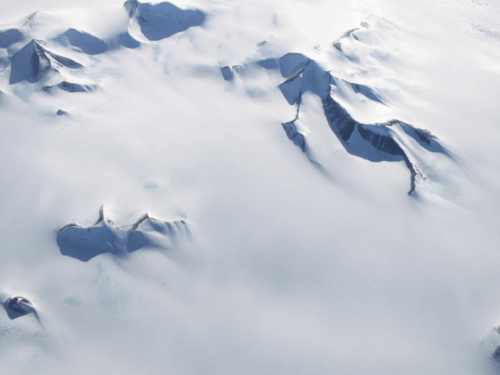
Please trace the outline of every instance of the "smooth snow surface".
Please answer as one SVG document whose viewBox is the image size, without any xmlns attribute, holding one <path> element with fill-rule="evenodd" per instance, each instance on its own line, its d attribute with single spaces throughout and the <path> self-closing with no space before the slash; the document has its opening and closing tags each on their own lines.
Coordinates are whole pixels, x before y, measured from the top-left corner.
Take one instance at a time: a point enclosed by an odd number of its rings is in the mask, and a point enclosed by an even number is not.
<svg viewBox="0 0 500 375">
<path fill-rule="evenodd" d="M 209 374 L 499 375 L 500 252 L 500 3 L 496 0 L 455 0 L 223 1 L 181 0 L 174 2 L 43 0 L 20 0 L 3 4 L 0 20 L 0 221 L 0 374 Z"/>
</svg>

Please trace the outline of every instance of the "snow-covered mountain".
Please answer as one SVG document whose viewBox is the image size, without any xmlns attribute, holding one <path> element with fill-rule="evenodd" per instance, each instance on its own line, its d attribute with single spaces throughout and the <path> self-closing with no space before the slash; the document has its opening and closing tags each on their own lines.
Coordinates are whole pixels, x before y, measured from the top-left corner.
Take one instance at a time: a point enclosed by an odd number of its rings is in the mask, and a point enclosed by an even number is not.
<svg viewBox="0 0 500 375">
<path fill-rule="evenodd" d="M 343 1 L 226 1 L 184 0 L 175 2 L 26 0 L 5 5 L 0 20 L 1 203 L 0 302 L 0 373 L 13 374 L 499 374 L 500 262 L 500 106 L 500 4 L 498 0 Z"/>
</svg>

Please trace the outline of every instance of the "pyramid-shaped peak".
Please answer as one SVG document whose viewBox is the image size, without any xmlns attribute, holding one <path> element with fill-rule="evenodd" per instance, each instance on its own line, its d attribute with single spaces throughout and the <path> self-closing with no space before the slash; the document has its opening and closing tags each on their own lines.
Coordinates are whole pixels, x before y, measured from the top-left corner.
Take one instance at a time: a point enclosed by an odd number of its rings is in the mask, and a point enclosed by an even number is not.
<svg viewBox="0 0 500 375">
<path fill-rule="evenodd" d="M 25 81 L 32 83 L 36 82 L 47 72 L 51 65 L 43 47 L 41 46 L 39 42 L 35 40 L 32 40 L 20 50 L 13 55 L 11 61 L 11 73 L 10 75 L 9 84 L 14 84 L 18 82 Z"/>
<path fill-rule="evenodd" d="M 29 42 L 20 50 L 15 53 L 11 59 L 11 72 L 9 82 L 9 84 L 14 84 L 22 81 L 26 81 L 30 83 L 38 82 L 53 66 L 54 62 L 57 65 L 65 66 L 69 68 L 78 68 L 82 66 L 80 64 L 66 57 L 60 56 L 46 50 L 42 41 L 33 39 Z"/>
</svg>

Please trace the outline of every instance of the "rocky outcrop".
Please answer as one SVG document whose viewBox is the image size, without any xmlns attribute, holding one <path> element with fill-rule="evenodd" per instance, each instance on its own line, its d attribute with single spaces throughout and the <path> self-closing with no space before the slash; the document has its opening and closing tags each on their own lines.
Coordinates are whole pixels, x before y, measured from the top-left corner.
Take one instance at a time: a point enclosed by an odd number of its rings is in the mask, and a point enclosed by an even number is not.
<svg viewBox="0 0 500 375">
<path fill-rule="evenodd" d="M 47 50 L 40 41 L 32 40 L 20 50 L 15 53 L 11 59 L 11 70 L 9 84 L 14 84 L 22 81 L 26 81 L 32 83 L 38 82 L 45 74 L 52 70 L 57 71 L 57 69 L 63 66 L 74 69 L 82 66 L 80 64 L 70 59 L 53 53 Z"/>
<path fill-rule="evenodd" d="M 181 9 L 169 2 L 164 2 L 156 4 L 145 3 L 141 3 L 136 0 L 129 0 L 124 5 L 130 16 L 134 21 L 138 23 L 144 36 L 151 41 L 155 41 L 167 38 L 175 34 L 186 30 L 191 27 L 202 25 L 206 17 L 203 11 L 192 9 L 185 10 Z"/>
<path fill-rule="evenodd" d="M 179 237 L 190 237 L 186 220 L 180 220 L 169 222 L 155 219 L 145 214 L 129 227 L 119 227 L 103 213 L 105 208 L 101 207 L 97 222 L 91 226 L 81 226 L 75 223 L 66 225 L 57 232 L 57 243 L 62 254 L 85 262 L 101 254 L 108 253 L 119 256 L 145 248 L 158 248 L 166 250 L 173 248 Z"/>
<path fill-rule="evenodd" d="M 35 316 L 38 320 L 38 315 L 35 309 L 29 300 L 19 296 L 11 297 L 6 299 L 4 303 L 4 307 L 10 319 L 15 319 L 33 312 Z"/>
<path fill-rule="evenodd" d="M 51 86 L 47 85 L 43 86 L 42 90 L 46 92 L 51 92 L 55 89 L 58 88 L 58 89 L 72 93 L 79 92 L 89 92 L 94 90 L 98 86 L 94 85 L 84 85 L 73 83 L 67 81 L 63 81 L 59 83 L 59 84 Z"/>
<path fill-rule="evenodd" d="M 406 136 L 413 138 L 426 151 L 446 153 L 446 151 L 429 132 L 398 120 L 393 120 L 383 123 L 363 124 L 357 121 L 336 101 L 331 96 L 331 84 L 338 85 L 342 84 L 350 86 L 351 91 L 365 95 L 370 100 L 382 102 L 380 97 L 369 87 L 341 80 L 322 70 L 317 63 L 302 54 L 290 53 L 279 59 L 279 65 L 282 76 L 287 79 L 279 87 L 288 104 L 300 106 L 302 96 L 306 91 L 321 97 L 324 114 L 332 131 L 340 141 L 348 153 L 374 162 L 389 161 L 394 162 L 403 161 L 410 171 L 410 185 L 409 194 L 414 193 L 416 186 L 415 179 L 418 174 L 418 168 L 414 165 L 413 156 L 401 145 L 395 130 L 400 130 L 399 137 Z M 305 141 L 292 122 L 283 125 L 289 139 L 290 139 L 304 151 Z"/>
<path fill-rule="evenodd" d="M 220 67 L 221 73 L 225 81 L 232 81 L 234 77 L 234 73 L 233 72 L 229 66 L 225 66 L 221 68 Z"/>
</svg>

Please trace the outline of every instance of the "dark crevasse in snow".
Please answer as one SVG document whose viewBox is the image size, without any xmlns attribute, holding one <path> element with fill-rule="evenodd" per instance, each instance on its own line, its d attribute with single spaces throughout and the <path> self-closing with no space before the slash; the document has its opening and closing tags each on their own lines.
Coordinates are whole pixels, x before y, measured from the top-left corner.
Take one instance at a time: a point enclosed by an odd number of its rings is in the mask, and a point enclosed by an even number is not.
<svg viewBox="0 0 500 375">
<path fill-rule="evenodd" d="M 202 25 L 206 18 L 205 13 L 200 10 L 194 9 L 189 9 L 185 10 L 181 9 L 169 2 L 164 2 L 156 4 L 145 3 L 141 3 L 136 0 L 129 0 L 124 5 L 131 18 L 136 19 L 144 36 L 150 40 L 155 41 L 167 38 L 175 34 L 186 30 L 191 27 Z"/>
<path fill-rule="evenodd" d="M 105 217 L 103 208 L 101 208 L 98 220 L 93 226 L 85 227 L 75 224 L 69 224 L 60 229 L 57 233 L 57 241 L 61 254 L 72 257 L 85 262 L 101 254 L 110 253 L 117 256 L 136 251 L 146 247 L 168 249 L 174 246 L 179 236 L 189 238 L 189 230 L 186 220 L 179 220 L 170 222 L 157 220 L 146 214 L 128 228 L 119 228 L 109 219 Z"/>
<path fill-rule="evenodd" d="M 50 69 L 56 69 L 61 66 L 64 66 L 70 68 L 78 68 L 82 66 L 80 64 L 70 59 L 50 52 L 45 49 L 39 41 L 32 40 L 20 50 L 15 53 L 11 59 L 11 70 L 9 84 L 14 84 L 18 82 L 25 81 L 32 83 L 39 81 Z"/>
</svg>

